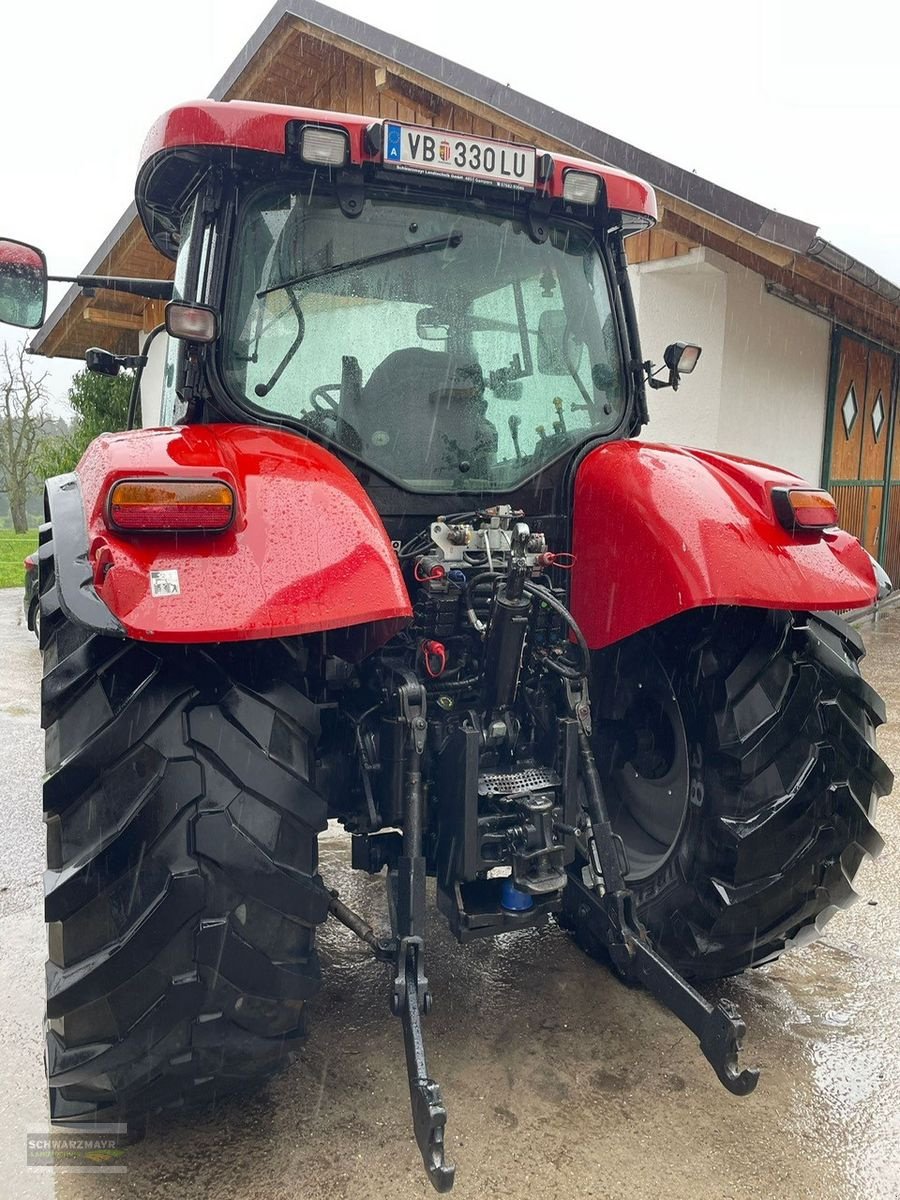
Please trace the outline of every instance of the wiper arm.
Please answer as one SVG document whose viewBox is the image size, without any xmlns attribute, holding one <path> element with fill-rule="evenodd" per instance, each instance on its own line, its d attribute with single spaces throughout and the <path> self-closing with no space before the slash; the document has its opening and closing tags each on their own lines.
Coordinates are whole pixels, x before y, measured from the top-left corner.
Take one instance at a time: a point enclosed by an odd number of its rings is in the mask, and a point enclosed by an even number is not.
<svg viewBox="0 0 900 1200">
<path fill-rule="evenodd" d="M 375 254 L 366 256 L 314 270 L 280 282 L 257 292 L 257 298 L 261 299 L 274 292 L 333 274 L 368 265 L 372 265 L 445 248 L 454 248 L 460 245 L 463 235 L 456 230 L 450 233 Z"/>
</svg>

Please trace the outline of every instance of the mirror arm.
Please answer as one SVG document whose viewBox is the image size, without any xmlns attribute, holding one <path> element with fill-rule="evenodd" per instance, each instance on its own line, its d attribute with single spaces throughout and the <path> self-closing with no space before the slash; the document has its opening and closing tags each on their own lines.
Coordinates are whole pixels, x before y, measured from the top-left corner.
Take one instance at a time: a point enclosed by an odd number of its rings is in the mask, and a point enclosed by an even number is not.
<svg viewBox="0 0 900 1200">
<path fill-rule="evenodd" d="M 153 279 L 130 278 L 93 275 L 81 275 L 74 277 L 49 275 L 47 278 L 49 282 L 71 283 L 85 289 L 102 289 L 134 295 L 153 300 L 171 300 L 173 291 L 173 281 Z"/>
<path fill-rule="evenodd" d="M 143 372 L 148 360 L 150 346 L 158 335 L 166 330 L 166 325 L 162 323 L 154 328 L 146 338 L 140 355 L 135 357 L 134 373 L 129 401 L 126 427 L 127 431 L 134 429 L 138 406 Z"/>
<path fill-rule="evenodd" d="M 679 373 L 674 369 L 670 369 L 668 380 L 659 380 L 653 377 L 653 373 L 655 364 L 648 360 L 642 364 L 646 377 L 646 383 L 652 389 L 656 390 L 670 387 L 677 392 L 680 379 Z"/>
</svg>

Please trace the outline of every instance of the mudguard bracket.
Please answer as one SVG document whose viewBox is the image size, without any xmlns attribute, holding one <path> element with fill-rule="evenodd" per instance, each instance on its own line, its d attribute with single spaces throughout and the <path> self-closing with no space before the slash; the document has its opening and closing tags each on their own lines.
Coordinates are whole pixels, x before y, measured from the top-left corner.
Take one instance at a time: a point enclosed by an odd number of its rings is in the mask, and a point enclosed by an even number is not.
<svg viewBox="0 0 900 1200">
<path fill-rule="evenodd" d="M 642 985 L 694 1033 L 704 1054 L 724 1087 L 734 1095 L 745 1096 L 752 1092 L 758 1083 L 759 1071 L 755 1068 L 740 1068 L 738 1058 L 746 1026 L 735 1006 L 724 999 L 713 1004 L 698 993 L 651 945 L 642 926 L 639 931 L 632 925 L 635 917 L 627 915 L 632 908 L 630 892 L 599 895 L 594 888 L 588 888 L 573 870 L 567 885 L 578 892 L 578 901 L 593 911 L 604 934 L 607 950 L 618 974 L 627 982 Z"/>
<path fill-rule="evenodd" d="M 733 1005 L 721 1000 L 715 1005 L 704 999 L 653 947 L 648 932 L 638 917 L 633 895 L 626 883 L 628 865 L 622 841 L 613 831 L 589 737 L 590 715 L 587 685 L 583 680 L 566 688 L 567 701 L 573 716 L 579 723 L 579 761 L 588 812 L 589 873 L 593 886 L 588 886 L 578 872 L 570 869 L 568 886 L 577 892 L 579 905 L 593 911 L 615 969 L 626 982 L 641 984 L 696 1034 L 702 1051 L 722 1083 L 732 1094 L 743 1096 L 753 1091 L 759 1079 L 758 1069 L 739 1069 L 738 1057 L 746 1026 Z"/>
</svg>

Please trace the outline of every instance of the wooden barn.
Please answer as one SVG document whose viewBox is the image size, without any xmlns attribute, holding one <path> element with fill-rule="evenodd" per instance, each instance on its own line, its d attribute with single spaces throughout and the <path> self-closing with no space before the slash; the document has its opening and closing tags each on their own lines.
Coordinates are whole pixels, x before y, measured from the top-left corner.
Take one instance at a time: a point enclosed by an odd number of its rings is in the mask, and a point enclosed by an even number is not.
<svg viewBox="0 0 900 1200">
<path fill-rule="evenodd" d="M 678 339 L 699 342 L 705 350 L 701 368 L 678 398 L 651 396 L 651 438 L 701 445 L 782 463 L 829 486 L 838 500 L 844 526 L 856 533 L 896 580 L 900 580 L 900 289 L 819 236 L 813 225 L 770 210 L 421 47 L 406 42 L 312 0 L 280 0 L 211 93 L 213 98 L 289 103 L 352 112 L 512 140 L 601 160 L 644 177 L 657 189 L 661 220 L 656 228 L 629 240 L 629 256 L 645 354 L 658 359 L 665 343 Z M 73 287 L 32 342 L 38 354 L 77 358 L 92 344 L 132 354 L 161 317 L 160 304 L 108 293 L 85 296 Z M 173 266 L 150 246 L 131 205 L 84 269 L 88 272 L 168 278 Z"/>
</svg>

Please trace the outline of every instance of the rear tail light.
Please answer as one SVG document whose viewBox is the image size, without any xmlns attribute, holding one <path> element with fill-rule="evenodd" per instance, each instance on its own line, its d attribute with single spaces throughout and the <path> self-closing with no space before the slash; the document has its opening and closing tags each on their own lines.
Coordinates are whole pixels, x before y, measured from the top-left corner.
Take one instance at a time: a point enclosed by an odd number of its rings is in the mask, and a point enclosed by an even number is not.
<svg viewBox="0 0 900 1200">
<path fill-rule="evenodd" d="M 230 526 L 234 513 L 234 496 L 230 486 L 217 480 L 195 481 L 148 479 L 120 481 L 111 489 L 108 502 L 108 520 L 112 528 L 130 531 L 220 531 Z"/>
<path fill-rule="evenodd" d="M 804 531 L 814 532 L 838 525 L 839 519 L 838 511 L 834 499 L 827 491 L 815 489 L 793 489 L 777 488 L 772 490 L 772 500 L 776 515 L 781 523 L 789 532 Z"/>
<path fill-rule="evenodd" d="M 32 554 L 30 554 L 24 558 L 24 569 L 29 572 L 34 570 L 36 566 L 36 557 Z"/>
</svg>

